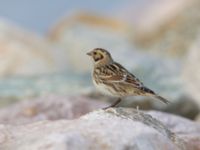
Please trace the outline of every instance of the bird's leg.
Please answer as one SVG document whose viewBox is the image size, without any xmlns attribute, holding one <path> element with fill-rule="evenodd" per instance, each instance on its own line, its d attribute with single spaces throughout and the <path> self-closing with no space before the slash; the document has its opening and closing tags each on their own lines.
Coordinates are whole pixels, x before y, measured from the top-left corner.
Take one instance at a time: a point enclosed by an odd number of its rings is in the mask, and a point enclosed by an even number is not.
<svg viewBox="0 0 200 150">
<path fill-rule="evenodd" d="M 122 101 L 122 99 L 120 98 L 118 98 L 117 101 L 116 101 L 110 105 L 102 109 L 105 109 L 103 110 L 110 108 L 110 107 L 114 107 Z"/>
</svg>

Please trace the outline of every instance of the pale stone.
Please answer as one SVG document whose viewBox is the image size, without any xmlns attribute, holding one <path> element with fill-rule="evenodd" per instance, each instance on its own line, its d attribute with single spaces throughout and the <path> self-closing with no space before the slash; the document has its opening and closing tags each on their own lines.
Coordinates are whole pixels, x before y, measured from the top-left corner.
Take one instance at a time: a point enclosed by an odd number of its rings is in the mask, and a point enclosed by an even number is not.
<svg viewBox="0 0 200 150">
<path fill-rule="evenodd" d="M 103 110 L 94 111 L 78 119 L 69 121 L 64 120 L 54 121 L 45 121 L 19 126 L 1 125 L 0 132 L 2 138 L 0 148 L 4 150 L 28 150 L 26 149 L 33 150 L 37 149 L 46 150 L 53 150 L 57 149 L 62 150 L 66 149 L 71 150 L 81 149 L 86 150 L 92 149 L 93 150 L 100 150 L 102 149 L 109 150 L 113 149 L 118 150 L 128 149 L 139 150 L 187 150 L 188 148 L 191 150 L 197 150 L 199 142 L 197 142 L 192 145 L 187 143 L 190 138 L 198 139 L 199 133 L 199 125 L 178 117 L 172 117 L 175 122 L 180 123 L 177 125 L 185 126 L 189 125 L 197 133 L 191 137 L 189 132 L 180 128 L 182 132 L 181 134 L 175 132 L 178 130 L 170 131 L 170 126 L 163 125 L 165 124 L 170 125 L 165 122 L 167 118 L 170 119 L 171 115 L 164 114 L 155 112 L 149 112 L 152 114 L 163 118 L 162 123 L 149 115 L 133 109 L 121 109 L 123 108 L 112 109 L 112 108 L 105 111 Z"/>
<path fill-rule="evenodd" d="M 109 105 L 108 103 L 95 100 L 87 97 L 81 96 L 68 96 L 48 95 L 50 96 L 45 96 L 38 98 L 33 99 L 19 102 L 10 106 L 0 109 L 0 124 L 9 124 L 18 125 L 30 123 L 37 121 L 48 120 L 69 119 L 74 119 L 95 109 L 102 108 L 103 108 Z"/>
</svg>

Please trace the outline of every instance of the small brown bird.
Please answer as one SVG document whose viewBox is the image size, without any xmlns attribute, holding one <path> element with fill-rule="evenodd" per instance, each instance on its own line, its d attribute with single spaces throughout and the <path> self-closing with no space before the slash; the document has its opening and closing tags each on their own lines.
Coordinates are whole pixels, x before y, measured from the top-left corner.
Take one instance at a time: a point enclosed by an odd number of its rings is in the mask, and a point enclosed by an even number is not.
<svg viewBox="0 0 200 150">
<path fill-rule="evenodd" d="M 87 53 L 87 55 L 91 56 L 94 62 L 94 67 L 92 76 L 93 82 L 97 89 L 98 89 L 103 93 L 118 98 L 116 102 L 115 102 L 111 105 L 105 108 L 106 109 L 110 107 L 113 107 L 120 103 L 122 99 L 121 100 L 122 97 L 131 96 L 138 96 L 136 95 L 143 96 L 148 96 L 156 98 L 167 104 L 169 103 L 169 101 L 155 93 L 155 92 L 144 86 L 142 82 L 127 70 L 121 65 L 113 60 L 110 54 L 107 50 L 100 48 L 96 48 L 90 52 Z"/>
</svg>

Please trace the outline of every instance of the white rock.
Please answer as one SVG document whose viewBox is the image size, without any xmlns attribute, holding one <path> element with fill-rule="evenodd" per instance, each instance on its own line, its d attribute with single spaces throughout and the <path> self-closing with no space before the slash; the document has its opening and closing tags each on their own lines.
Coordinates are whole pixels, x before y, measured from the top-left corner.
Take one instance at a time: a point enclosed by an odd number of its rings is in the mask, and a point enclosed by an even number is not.
<svg viewBox="0 0 200 150">
<path fill-rule="evenodd" d="M 57 149 L 62 150 L 68 149 L 69 150 L 77 150 L 81 149 L 86 150 L 92 149 L 93 150 L 100 150 L 102 149 L 109 150 L 113 149 L 118 150 L 128 149 L 139 150 L 186 150 L 198 150 L 200 133 L 200 125 L 191 122 L 191 121 L 170 115 L 154 112 L 149 112 L 154 116 L 160 119 L 161 117 L 163 123 L 142 112 L 131 109 L 127 109 L 117 108 L 118 109 L 99 110 L 88 114 L 78 119 L 69 121 L 64 120 L 56 121 L 44 121 L 22 126 L 0 125 L 0 132 L 1 142 L 0 148 L 4 150 L 33 150 L 37 149 L 46 150 L 53 150 Z M 185 130 L 187 127 L 193 130 Z M 170 124 L 176 125 L 171 128 Z M 193 140 L 197 142 L 190 143 Z M 168 129 L 169 127 L 173 132 Z M 183 128 L 180 126 L 186 126 Z"/>
<path fill-rule="evenodd" d="M 19 102 L 10 106 L 0 109 L 0 124 L 6 124 L 19 125 L 31 123 L 37 121 L 48 120 L 69 119 L 74 119 L 95 109 L 102 108 L 103 108 L 109 105 L 105 102 L 99 101 L 82 96 L 68 96 L 48 95 L 50 96 L 45 96 L 38 98 Z"/>
</svg>

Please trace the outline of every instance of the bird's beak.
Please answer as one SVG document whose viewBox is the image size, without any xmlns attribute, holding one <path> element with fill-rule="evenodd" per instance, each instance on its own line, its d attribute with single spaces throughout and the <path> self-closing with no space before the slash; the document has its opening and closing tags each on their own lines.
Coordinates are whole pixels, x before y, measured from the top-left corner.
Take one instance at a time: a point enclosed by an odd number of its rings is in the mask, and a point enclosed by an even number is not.
<svg viewBox="0 0 200 150">
<path fill-rule="evenodd" d="M 89 52 L 85 54 L 89 55 L 87 56 L 92 56 L 92 52 Z"/>
</svg>

